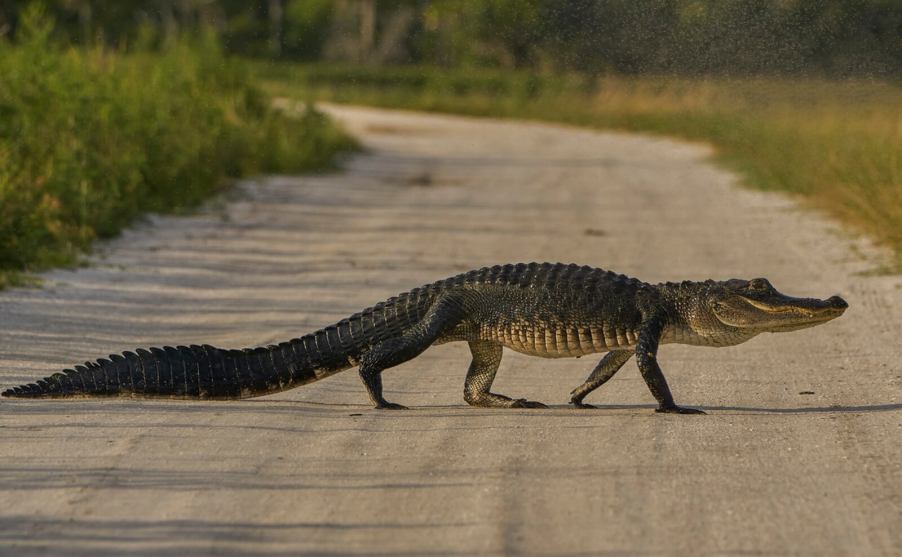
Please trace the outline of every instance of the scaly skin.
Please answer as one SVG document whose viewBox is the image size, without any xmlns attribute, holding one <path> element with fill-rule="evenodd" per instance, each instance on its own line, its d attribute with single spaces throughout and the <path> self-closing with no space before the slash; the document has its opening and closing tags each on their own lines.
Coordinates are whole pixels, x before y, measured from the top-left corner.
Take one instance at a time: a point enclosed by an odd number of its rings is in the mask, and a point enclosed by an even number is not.
<svg viewBox="0 0 902 557">
<path fill-rule="evenodd" d="M 590 408 L 582 399 L 611 378 L 635 352 L 641 374 L 659 405 L 658 412 L 703 413 L 676 405 L 656 359 L 659 344 L 668 342 L 710 346 L 737 345 L 763 332 L 781 332 L 817 325 L 841 315 L 848 304 L 836 295 L 826 300 L 791 298 L 776 291 L 765 279 L 650 284 L 600 269 L 574 265 L 533 263 L 478 269 L 406 292 L 311 334 L 273 346 L 239 350 L 200 346 L 139 350 L 87 363 L 2 394 L 8 397 L 120 396 L 215 399 L 236 399 L 264 395 L 302 385 L 356 366 L 374 406 L 389 409 L 404 408 L 383 399 L 381 372 L 415 357 L 432 345 L 454 341 L 468 341 L 473 358 L 465 380 L 464 399 L 473 406 L 527 408 L 545 407 L 542 403 L 505 397 L 490 391 L 504 347 L 530 355 L 551 358 L 607 353 L 585 382 L 571 393 L 571 404 Z"/>
</svg>

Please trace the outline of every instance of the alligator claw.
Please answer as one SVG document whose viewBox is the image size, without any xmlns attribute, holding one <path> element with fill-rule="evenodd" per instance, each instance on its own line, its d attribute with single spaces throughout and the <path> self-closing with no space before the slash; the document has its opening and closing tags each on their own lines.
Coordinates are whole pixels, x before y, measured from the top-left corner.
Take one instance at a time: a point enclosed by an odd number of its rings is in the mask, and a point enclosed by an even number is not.
<svg viewBox="0 0 902 557">
<path fill-rule="evenodd" d="M 685 407 L 674 406 L 672 407 L 659 407 L 654 412 L 661 413 L 688 414 L 703 415 L 707 414 L 703 410 Z"/>
<path fill-rule="evenodd" d="M 531 401 L 524 399 L 516 399 L 511 403 L 511 408 L 526 408 L 547 409 L 548 406 L 540 402 L 535 401 Z"/>
<path fill-rule="evenodd" d="M 576 408 L 585 409 L 595 409 L 598 407 L 597 406 L 571 399 L 570 404 L 574 405 Z"/>
<path fill-rule="evenodd" d="M 377 409 L 398 410 L 406 410 L 409 408 L 405 406 L 400 404 L 388 402 L 383 402 L 376 406 Z"/>
</svg>

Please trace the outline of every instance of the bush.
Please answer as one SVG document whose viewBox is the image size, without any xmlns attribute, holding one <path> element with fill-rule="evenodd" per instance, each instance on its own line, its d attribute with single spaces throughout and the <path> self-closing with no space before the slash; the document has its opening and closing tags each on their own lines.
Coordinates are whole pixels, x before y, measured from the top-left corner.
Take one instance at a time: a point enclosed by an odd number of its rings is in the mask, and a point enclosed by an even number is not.
<svg viewBox="0 0 902 557">
<path fill-rule="evenodd" d="M 252 84 L 243 67 L 223 57 L 212 39 L 178 43 L 158 53 L 119 54 L 101 49 L 82 50 L 57 48 L 49 38 L 53 27 L 34 9 L 23 15 L 15 44 L 0 41 L 0 179 L 0 274 L 73 263 L 95 238 L 113 236 L 143 211 L 172 212 L 192 207 L 224 186 L 224 178 L 259 172 L 293 172 L 330 166 L 336 154 L 354 147 L 354 143 L 324 116 L 309 109 L 297 118 L 272 108 L 268 98 Z"/>
</svg>

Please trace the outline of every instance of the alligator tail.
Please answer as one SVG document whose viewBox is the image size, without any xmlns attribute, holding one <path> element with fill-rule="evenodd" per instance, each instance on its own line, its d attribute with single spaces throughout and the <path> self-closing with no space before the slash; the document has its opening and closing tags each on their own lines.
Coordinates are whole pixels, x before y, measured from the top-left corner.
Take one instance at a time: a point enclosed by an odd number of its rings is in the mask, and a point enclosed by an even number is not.
<svg viewBox="0 0 902 557">
<path fill-rule="evenodd" d="M 248 349 L 225 349 L 202 345 L 141 349 L 78 365 L 35 382 L 6 390 L 1 394 L 6 397 L 33 398 L 60 398 L 102 396 L 156 397 L 190 399 L 237 399 L 264 395 L 299 386 L 352 367 L 356 362 L 344 346 L 331 344 L 336 330 L 334 326 L 303 337 L 271 346 Z"/>
</svg>

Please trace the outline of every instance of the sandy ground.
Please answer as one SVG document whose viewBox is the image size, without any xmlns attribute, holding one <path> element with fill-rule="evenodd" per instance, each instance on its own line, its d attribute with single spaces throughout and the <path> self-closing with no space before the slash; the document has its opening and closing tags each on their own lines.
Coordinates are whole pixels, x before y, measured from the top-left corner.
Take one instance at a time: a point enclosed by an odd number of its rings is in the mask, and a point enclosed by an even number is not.
<svg viewBox="0 0 902 557">
<path fill-rule="evenodd" d="M 613 381 L 588 398 L 603 408 L 584 412 L 564 405 L 595 362 L 589 359 L 550 361 L 506 353 L 495 391 L 550 403 L 551 410 L 486 410 L 467 407 L 461 399 L 468 349 L 461 343 L 441 346 L 386 374 L 387 398 L 414 407 L 405 413 L 372 411 L 355 371 L 285 393 L 241 402 L 59 401 L 0 400 L 0 553 L 7 555 L 264 555 L 477 554 L 594 555 L 899 555 L 902 551 L 902 277 L 861 274 L 873 267 L 835 227 L 779 196 L 741 190 L 731 175 L 707 163 L 707 149 L 660 139 L 521 123 L 504 123 L 353 108 L 331 109 L 371 150 L 348 163 L 346 172 L 323 176 L 271 178 L 244 186 L 198 216 L 153 219 L 103 247 L 93 267 L 47 274 L 45 289 L 0 291 L 0 389 L 34 379 L 70 364 L 136 346 L 205 342 L 230 348 L 263 344 L 298 336 L 410 287 L 481 265 L 532 260 L 576 262 L 608 268 L 650 281 L 767 276 L 785 293 L 825 297 L 839 292 L 852 304 L 845 317 L 822 327 L 785 335 L 764 335 L 742 346 L 720 349 L 665 346 L 659 356 L 678 402 L 709 410 L 708 417 L 658 415 L 632 360 Z"/>
</svg>

